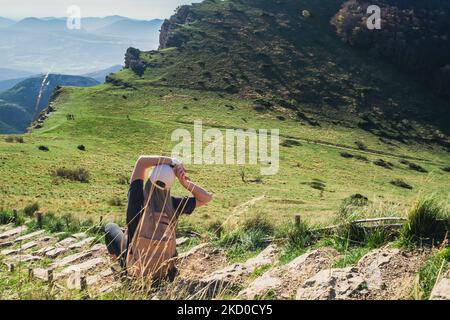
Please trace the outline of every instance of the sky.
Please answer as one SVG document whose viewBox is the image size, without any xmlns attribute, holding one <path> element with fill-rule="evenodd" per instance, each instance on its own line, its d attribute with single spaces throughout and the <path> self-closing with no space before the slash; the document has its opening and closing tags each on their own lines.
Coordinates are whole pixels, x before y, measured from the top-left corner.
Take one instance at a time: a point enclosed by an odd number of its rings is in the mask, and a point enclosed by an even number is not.
<svg viewBox="0 0 450 320">
<path fill-rule="evenodd" d="M 0 0 L 0 16 L 16 20 L 28 17 L 63 17 L 67 16 L 67 9 L 72 5 L 78 6 L 81 10 L 81 17 L 102 17 L 112 15 L 119 15 L 137 19 L 148 20 L 158 18 L 167 18 L 171 16 L 177 6 L 194 2 L 202 2 L 199 0 Z"/>
</svg>

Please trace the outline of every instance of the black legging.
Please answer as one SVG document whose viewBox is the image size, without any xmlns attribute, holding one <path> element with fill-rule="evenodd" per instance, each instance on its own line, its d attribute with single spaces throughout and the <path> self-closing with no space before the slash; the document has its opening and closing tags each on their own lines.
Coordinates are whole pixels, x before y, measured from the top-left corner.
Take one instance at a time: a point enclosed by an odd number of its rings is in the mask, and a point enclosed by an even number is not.
<svg viewBox="0 0 450 320">
<path fill-rule="evenodd" d="M 115 223 L 108 223 L 105 227 L 105 240 L 107 247 L 109 253 L 119 258 L 119 262 L 122 267 L 126 266 L 127 245 L 128 241 L 127 236 L 123 233 L 122 229 Z"/>
</svg>

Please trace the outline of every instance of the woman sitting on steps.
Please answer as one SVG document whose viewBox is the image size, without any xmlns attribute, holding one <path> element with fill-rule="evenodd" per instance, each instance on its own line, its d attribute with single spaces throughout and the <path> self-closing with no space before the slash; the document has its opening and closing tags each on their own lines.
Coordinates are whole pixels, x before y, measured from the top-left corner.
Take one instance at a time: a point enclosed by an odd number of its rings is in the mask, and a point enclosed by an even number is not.
<svg viewBox="0 0 450 320">
<path fill-rule="evenodd" d="M 129 275 L 140 277 L 148 277 L 154 279 L 173 278 L 176 272 L 175 266 L 176 248 L 176 231 L 178 219 L 182 214 L 192 214 L 195 208 L 205 205 L 212 200 L 212 195 L 188 179 L 183 164 L 175 159 L 159 156 L 141 156 L 136 163 L 132 176 L 128 194 L 127 223 L 127 230 L 125 234 L 118 225 L 113 223 L 107 224 L 105 228 L 105 239 L 109 253 L 124 267 Z M 170 191 L 176 178 L 186 190 L 192 193 L 193 197 L 172 197 Z M 147 171 L 153 167 L 149 180 L 144 185 L 147 175 Z"/>
</svg>

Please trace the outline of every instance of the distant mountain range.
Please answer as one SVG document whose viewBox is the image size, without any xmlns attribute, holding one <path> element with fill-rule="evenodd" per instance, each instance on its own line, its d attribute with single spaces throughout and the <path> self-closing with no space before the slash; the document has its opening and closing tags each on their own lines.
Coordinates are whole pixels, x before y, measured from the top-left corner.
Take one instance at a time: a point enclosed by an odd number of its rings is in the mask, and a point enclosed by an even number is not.
<svg viewBox="0 0 450 320">
<path fill-rule="evenodd" d="M 27 77 L 33 75 L 32 73 L 25 71 L 12 69 L 6 68 L 0 68 L 0 81 L 12 79 L 19 78 Z"/>
<path fill-rule="evenodd" d="M 98 85 L 100 83 L 94 79 L 80 76 L 74 76 L 55 74 L 50 74 L 26 79 L 16 85 L 12 88 L 0 94 L 0 133 L 19 133 L 24 132 L 28 126 L 34 119 L 48 104 L 51 96 L 54 90 L 58 85 L 86 87 Z"/>
<path fill-rule="evenodd" d="M 81 75 L 81 76 L 94 79 L 100 83 L 106 82 L 105 81 L 106 76 L 112 73 L 115 73 L 119 71 L 123 68 L 121 65 L 116 65 L 109 68 L 104 69 L 89 73 Z M 33 74 L 35 75 L 22 76 L 18 78 L 13 78 L 5 80 L 0 80 L 0 93 L 13 88 L 17 84 L 29 78 L 40 77 L 42 75 Z M 9 70 L 8 75 L 12 76 L 16 76 L 23 75 L 29 73 L 13 70 Z M 8 69 L 0 69 L 0 73 L 3 70 L 8 70 Z M 0 74 L 2 76 L 4 74 Z"/>
<path fill-rule="evenodd" d="M 2 46 L 0 53 L 0 65 L 12 69 L 27 70 L 28 75 L 38 74 L 47 72 L 67 74 L 83 74 L 93 72 L 100 69 L 105 69 L 122 63 L 126 49 L 131 46 L 147 50 L 157 49 L 159 41 L 159 31 L 163 21 L 158 19 L 146 21 L 131 19 L 119 16 L 112 16 L 103 18 L 85 18 L 81 20 L 81 30 L 69 30 L 66 25 L 66 18 L 26 18 L 17 22 L 4 18 L 0 18 L 0 42 Z M 0 80 L 7 80 L 24 77 L 20 76 L 7 77 L 1 76 Z"/>
</svg>

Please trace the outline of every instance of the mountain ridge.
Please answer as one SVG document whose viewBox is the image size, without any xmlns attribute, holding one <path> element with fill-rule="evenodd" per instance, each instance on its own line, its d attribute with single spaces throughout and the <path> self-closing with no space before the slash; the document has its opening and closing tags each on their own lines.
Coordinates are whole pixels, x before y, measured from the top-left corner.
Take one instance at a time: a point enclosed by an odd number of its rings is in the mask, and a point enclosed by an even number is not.
<svg viewBox="0 0 450 320">
<path fill-rule="evenodd" d="M 56 88 L 61 85 L 70 86 L 93 86 L 100 83 L 93 79 L 80 76 L 76 76 L 53 74 L 48 74 L 26 79 L 17 84 L 12 88 L 4 92 L 0 93 L 0 121 L 8 126 L 0 126 L 0 133 L 19 133 L 24 132 L 33 119 L 47 106 L 51 96 Z"/>
<path fill-rule="evenodd" d="M 331 20 L 339 11 L 345 1 L 333 0 L 321 5 L 318 1 L 305 1 L 279 0 L 275 1 L 249 0 L 230 0 L 226 1 L 206 1 L 188 6 L 181 6 L 175 14 L 164 22 L 161 28 L 159 51 L 143 52 L 129 48 L 124 65 L 153 85 L 172 86 L 202 90 L 222 91 L 254 98 L 258 107 L 261 111 L 281 108 L 296 115 L 299 121 L 317 125 L 322 121 L 356 122 L 360 127 L 382 137 L 405 142 L 412 139 L 449 146 L 449 103 L 427 91 L 422 85 L 385 62 L 376 60 L 344 43 L 338 36 Z"/>
</svg>

